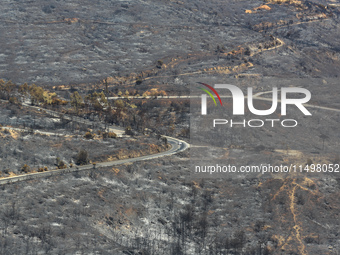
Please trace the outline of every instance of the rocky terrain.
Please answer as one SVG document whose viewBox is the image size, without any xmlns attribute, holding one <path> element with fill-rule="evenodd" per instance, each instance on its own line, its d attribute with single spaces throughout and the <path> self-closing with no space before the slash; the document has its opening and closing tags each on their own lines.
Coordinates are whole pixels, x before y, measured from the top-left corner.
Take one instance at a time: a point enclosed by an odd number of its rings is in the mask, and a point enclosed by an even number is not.
<svg viewBox="0 0 340 255">
<path fill-rule="evenodd" d="M 35 254 L 39 251 L 45 254 L 279 254 L 336 254 L 339 247 L 338 238 L 339 220 L 339 181 L 329 178 L 316 181 L 308 178 L 298 180 L 290 179 L 270 179 L 262 182 L 258 179 L 230 180 L 210 180 L 190 181 L 187 165 L 187 155 L 181 155 L 154 161 L 126 165 L 113 168 L 62 175 L 47 179 L 31 181 L 2 186 L 1 207 L 3 214 L 1 220 L 2 234 L 0 248 L 3 254 Z"/>
<path fill-rule="evenodd" d="M 174 75 L 171 79 L 157 79 L 161 82 L 173 83 L 177 75 L 179 84 L 184 73 L 211 68 L 212 73 L 229 74 L 222 68 L 239 63 L 238 50 L 248 47 L 251 55 L 261 47 L 265 49 L 265 42 L 270 40 L 269 35 L 278 37 L 285 42 L 284 50 L 270 54 L 262 54 L 247 60 L 255 65 L 251 72 L 266 75 L 309 75 L 316 76 L 325 75 L 333 77 L 337 75 L 338 65 L 338 27 L 337 23 L 338 7 L 324 7 L 335 2 L 328 1 L 323 5 L 306 1 L 294 1 L 290 4 L 269 2 L 268 8 L 257 8 L 263 5 L 263 1 L 230 1 L 226 4 L 218 1 L 207 2 L 203 1 L 116 1 L 83 1 L 79 3 L 49 0 L 29 2 L 21 1 L 3 1 L 0 18 L 2 39 L 0 55 L 1 77 L 19 83 L 27 82 L 42 85 L 66 85 L 97 82 L 109 76 L 114 77 L 113 82 L 120 82 L 119 77 L 129 76 L 134 77 L 143 73 L 154 73 Z M 162 61 L 161 71 L 156 68 L 158 59 Z"/>
<path fill-rule="evenodd" d="M 228 162 L 242 164 L 272 163 L 281 164 L 339 163 L 339 77 L 340 63 L 339 2 L 332 0 L 313 1 L 283 0 L 247 1 L 210 1 L 193 0 L 68 1 L 61 0 L 13 1 L 6 0 L 1 2 L 0 25 L 0 83 L 0 97 L 5 100 L 0 106 L 1 141 L 0 154 L 2 177 L 37 171 L 41 169 L 74 164 L 81 149 L 88 150 L 88 163 L 154 153 L 149 144 L 159 146 L 156 150 L 167 149 L 162 134 L 189 140 L 189 118 L 198 105 L 192 100 L 175 96 L 189 96 L 196 88 L 197 82 L 235 84 L 245 92 L 247 87 L 253 87 L 254 93 L 266 92 L 275 87 L 302 86 L 312 93 L 310 104 L 336 110 L 312 109 L 313 117 L 299 118 L 299 112 L 290 109 L 289 116 L 299 119 L 301 125 L 292 131 L 266 128 L 259 130 L 226 129 L 216 147 L 202 150 L 214 156 L 222 152 Z M 340 250 L 339 225 L 339 176 L 335 173 L 320 176 L 306 175 L 269 178 L 265 179 L 252 176 L 247 178 L 195 179 L 190 176 L 190 151 L 155 160 L 57 175 L 52 177 L 1 185 L 0 234 L 0 254 L 7 254 L 217 254 L 303 254 L 338 254 Z M 90 118 L 104 125 L 120 125 L 131 135 L 123 138 L 104 138 L 102 129 L 85 124 Z M 58 118 L 48 115 L 46 108 L 61 112 Z M 84 119 L 84 124 L 60 116 L 65 115 Z M 259 108 L 268 108 L 268 101 L 256 102 Z M 29 110 L 24 104 L 38 105 L 40 109 Z M 38 134 L 37 131 L 50 132 L 55 135 Z M 283 117 L 275 112 L 274 117 Z"/>
<path fill-rule="evenodd" d="M 130 158 L 157 153 L 166 150 L 167 146 L 159 139 L 154 136 L 139 136 L 131 137 L 127 135 L 117 138 L 116 134 L 105 131 L 95 125 L 89 126 L 71 122 L 58 118 L 54 118 L 45 113 L 26 108 L 19 110 L 17 106 L 9 105 L 5 103 L 0 103 L 2 107 L 0 111 L 0 124 L 5 126 L 0 128 L 0 134 L 2 145 L 0 149 L 0 159 L 1 163 L 0 172 L 1 177 L 5 177 L 50 169 L 61 169 L 69 167 L 74 168 L 79 165 Z M 80 158 L 78 154 L 82 151 L 86 152 L 85 158 Z M 15 110 L 15 116 L 12 115 Z"/>
</svg>

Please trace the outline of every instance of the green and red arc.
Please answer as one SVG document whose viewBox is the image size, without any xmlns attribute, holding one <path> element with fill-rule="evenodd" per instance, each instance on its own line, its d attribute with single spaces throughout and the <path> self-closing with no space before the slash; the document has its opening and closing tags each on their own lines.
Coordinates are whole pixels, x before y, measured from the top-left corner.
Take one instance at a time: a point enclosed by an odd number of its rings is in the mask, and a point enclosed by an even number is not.
<svg viewBox="0 0 340 255">
<path fill-rule="evenodd" d="M 207 84 L 201 82 L 197 82 L 197 83 L 202 85 L 205 86 L 211 90 L 212 90 L 219 100 L 219 101 L 222 107 L 222 102 L 220 97 L 216 90 L 211 86 Z M 206 89 L 199 87 L 200 90 L 201 88 L 201 90 L 206 92 L 213 100 L 215 104 L 216 107 L 217 105 L 216 101 L 213 95 Z"/>
</svg>

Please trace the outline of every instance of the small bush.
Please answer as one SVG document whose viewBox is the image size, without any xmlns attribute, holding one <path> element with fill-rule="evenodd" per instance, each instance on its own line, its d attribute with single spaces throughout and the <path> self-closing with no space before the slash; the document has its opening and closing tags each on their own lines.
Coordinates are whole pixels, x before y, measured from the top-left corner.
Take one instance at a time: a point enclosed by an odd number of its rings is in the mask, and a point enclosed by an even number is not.
<svg viewBox="0 0 340 255">
<path fill-rule="evenodd" d="M 93 139 L 95 136 L 95 134 L 92 134 L 92 133 L 88 131 L 88 132 L 85 133 L 84 138 L 89 139 Z"/>
<path fill-rule="evenodd" d="M 60 160 L 58 164 L 58 169 L 63 169 L 67 168 L 67 165 L 63 162 L 65 161 Z"/>
<path fill-rule="evenodd" d="M 43 172 L 48 171 L 48 167 L 44 166 L 46 167 L 40 167 L 38 168 L 38 172 Z"/>
<path fill-rule="evenodd" d="M 30 167 L 26 164 L 24 164 L 24 165 L 21 169 L 21 171 L 25 173 L 29 173 L 31 171 Z"/>
<path fill-rule="evenodd" d="M 9 99 L 9 103 L 14 104 L 19 104 L 19 102 L 17 98 L 15 97 L 10 97 Z"/>
<path fill-rule="evenodd" d="M 88 152 L 85 150 L 80 150 L 75 159 L 77 165 L 84 165 L 88 164 L 89 161 L 88 156 Z"/>
<path fill-rule="evenodd" d="M 306 165 L 309 166 L 313 164 L 313 163 L 312 159 L 308 158 L 307 161 Z"/>
<path fill-rule="evenodd" d="M 134 134 L 130 126 L 129 126 L 125 128 L 125 134 L 128 135 L 133 136 Z"/>
<path fill-rule="evenodd" d="M 139 77 L 136 81 L 136 85 L 140 85 L 142 83 L 142 79 L 140 78 Z"/>
<path fill-rule="evenodd" d="M 156 67 L 160 69 L 162 67 L 163 63 L 163 61 L 162 60 L 158 60 L 156 64 Z"/>
<path fill-rule="evenodd" d="M 116 138 L 117 136 L 117 134 L 113 132 L 108 132 L 108 138 Z"/>
<path fill-rule="evenodd" d="M 116 138 L 117 136 L 117 134 L 113 132 L 106 132 L 104 133 L 103 134 L 103 138 Z"/>
</svg>

